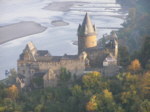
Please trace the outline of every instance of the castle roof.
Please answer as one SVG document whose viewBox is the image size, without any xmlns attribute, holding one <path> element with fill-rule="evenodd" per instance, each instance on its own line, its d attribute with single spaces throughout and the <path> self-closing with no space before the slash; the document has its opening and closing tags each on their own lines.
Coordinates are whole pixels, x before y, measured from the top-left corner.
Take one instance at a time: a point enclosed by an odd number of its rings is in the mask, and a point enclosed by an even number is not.
<svg viewBox="0 0 150 112">
<path fill-rule="evenodd" d="M 113 39 L 113 43 L 114 45 L 118 45 L 118 41 L 117 43 L 116 39 Z"/>
<path fill-rule="evenodd" d="M 49 50 L 38 50 L 37 52 L 38 56 L 51 56 L 51 54 L 47 51 Z"/>
<path fill-rule="evenodd" d="M 37 51 L 36 48 L 32 42 L 31 40 L 26 46 L 24 50 L 28 50 L 27 49 L 31 51 Z"/>
<path fill-rule="evenodd" d="M 79 24 L 78 31 L 78 35 L 81 36 L 86 36 L 97 35 L 97 30 L 95 25 L 94 24 L 93 26 L 88 13 L 86 13 L 86 14 L 83 21 L 82 25 Z"/>
<path fill-rule="evenodd" d="M 35 55 L 37 52 L 37 50 L 33 43 L 30 41 L 26 46 L 24 50 L 24 53 L 29 52 L 32 56 L 34 60 L 34 62 L 35 60 L 36 62 Z"/>
<path fill-rule="evenodd" d="M 111 62 L 116 61 L 110 52 L 109 54 L 105 59 L 104 61 Z"/>
<path fill-rule="evenodd" d="M 59 60 L 63 57 L 61 56 L 44 56 L 46 57 L 42 56 L 38 56 L 37 55 L 36 60 L 39 61 L 47 62 L 45 61 L 50 62 L 56 62 L 61 61 Z"/>
<path fill-rule="evenodd" d="M 114 38 L 118 39 L 117 35 L 116 34 L 115 32 L 113 35 Z"/>
<path fill-rule="evenodd" d="M 78 57 L 78 55 L 68 55 L 66 54 L 60 59 L 64 60 L 68 60 L 77 59 Z"/>
<path fill-rule="evenodd" d="M 20 82 L 23 82 L 21 83 L 26 82 L 24 80 L 25 76 L 24 75 L 20 75 L 20 73 L 17 77 L 19 78 Z"/>
<path fill-rule="evenodd" d="M 23 52 L 20 56 L 19 60 L 24 60 L 23 56 L 24 56 L 26 51 L 31 54 L 34 59 L 34 61 L 45 62 L 60 62 L 62 60 L 73 60 L 78 59 L 79 56 L 77 55 L 69 55 L 65 54 L 64 56 L 52 56 L 49 52 L 48 50 L 37 50 L 33 44 L 32 42 L 29 42 L 26 46 Z M 34 67 L 38 68 L 40 66 L 36 65 L 32 64 L 34 65 L 32 65 L 31 63 L 30 67 L 36 68 Z"/>
<path fill-rule="evenodd" d="M 36 74 L 35 72 L 33 76 L 35 77 L 38 76 L 43 77 L 46 73 L 47 72 L 43 73 L 37 72 Z"/>
<path fill-rule="evenodd" d="M 85 49 L 85 52 L 89 52 L 102 50 L 106 48 L 96 46 L 96 47 L 89 48 Z"/>
<path fill-rule="evenodd" d="M 23 75 L 18 75 L 19 80 L 20 79 L 24 79 L 26 77 Z"/>
</svg>

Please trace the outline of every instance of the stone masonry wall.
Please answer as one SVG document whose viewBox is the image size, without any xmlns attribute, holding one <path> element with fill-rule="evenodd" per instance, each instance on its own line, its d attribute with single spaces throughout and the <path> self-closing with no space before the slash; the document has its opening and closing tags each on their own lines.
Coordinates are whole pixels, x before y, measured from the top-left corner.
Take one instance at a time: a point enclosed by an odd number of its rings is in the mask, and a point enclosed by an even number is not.
<svg viewBox="0 0 150 112">
<path fill-rule="evenodd" d="M 107 53 L 105 49 L 102 50 L 94 51 L 92 51 L 87 53 L 87 57 L 90 61 L 90 65 L 93 67 L 101 67 L 103 65 L 103 61 L 108 54 Z"/>
<path fill-rule="evenodd" d="M 78 37 L 78 54 L 79 54 L 84 51 L 85 48 L 90 48 L 98 46 L 97 45 L 97 37 L 95 34 L 94 36 L 80 37 Z"/>
<path fill-rule="evenodd" d="M 44 71 L 45 69 L 45 71 L 49 69 L 51 69 L 56 73 L 56 77 L 59 77 L 61 73 L 61 68 L 63 67 L 67 69 L 68 72 L 68 70 L 70 71 L 72 75 L 71 79 L 73 80 L 73 78 L 74 72 L 77 76 L 77 78 L 83 77 L 82 76 L 82 75 L 84 72 L 84 67 L 85 63 L 84 60 L 79 60 L 80 59 L 76 60 L 63 60 L 60 62 L 38 62 L 39 66 L 39 69 Z"/>
<path fill-rule="evenodd" d="M 30 61 L 18 60 L 18 73 L 24 75 L 26 78 L 26 86 L 30 85 L 31 84 L 31 80 L 33 76 L 34 73 L 37 72 L 46 72 L 50 69 L 52 69 L 55 73 L 57 78 L 59 78 L 59 77 L 61 73 L 61 68 L 64 67 L 71 72 L 72 75 L 71 80 L 75 80 L 74 79 L 73 75 L 76 74 L 77 78 L 81 78 L 84 72 L 84 67 L 85 63 L 83 59 L 76 59 L 74 60 L 61 60 L 61 62 L 42 62 Z M 30 64 L 38 64 L 39 66 L 39 68 L 38 69 L 32 68 L 29 67 Z"/>
</svg>

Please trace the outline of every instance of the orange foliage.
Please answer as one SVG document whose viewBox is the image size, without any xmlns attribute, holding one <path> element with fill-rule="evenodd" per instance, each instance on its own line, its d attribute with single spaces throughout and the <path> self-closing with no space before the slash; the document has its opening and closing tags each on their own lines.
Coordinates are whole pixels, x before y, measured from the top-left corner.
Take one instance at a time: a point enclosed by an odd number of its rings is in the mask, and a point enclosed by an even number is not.
<svg viewBox="0 0 150 112">
<path fill-rule="evenodd" d="M 94 112 L 94 106 L 92 102 L 90 101 L 86 104 L 86 108 L 87 112 Z"/>
<path fill-rule="evenodd" d="M 7 97 L 12 99 L 16 99 L 18 96 L 18 88 L 14 85 L 12 85 L 12 86 L 8 88 L 7 93 Z"/>
<path fill-rule="evenodd" d="M 141 67 L 140 63 L 138 59 L 136 59 L 130 63 L 132 64 L 128 66 L 127 69 L 128 71 L 136 73 L 137 72 L 141 69 Z"/>
</svg>

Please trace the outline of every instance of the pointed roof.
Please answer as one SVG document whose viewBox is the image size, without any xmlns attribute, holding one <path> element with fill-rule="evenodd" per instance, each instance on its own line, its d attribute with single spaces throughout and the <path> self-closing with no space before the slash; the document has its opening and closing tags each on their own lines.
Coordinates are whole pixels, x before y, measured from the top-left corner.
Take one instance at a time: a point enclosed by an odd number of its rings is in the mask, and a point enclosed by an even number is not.
<svg viewBox="0 0 150 112">
<path fill-rule="evenodd" d="M 86 14 L 83 21 L 82 26 L 79 24 L 78 31 L 78 35 L 83 36 L 87 36 L 90 35 L 88 36 L 93 35 L 97 35 L 97 30 L 95 25 L 94 24 L 93 26 L 88 13 L 86 13 Z"/>
<path fill-rule="evenodd" d="M 114 38 L 118 39 L 117 35 L 116 34 L 115 32 L 113 35 Z"/>
<path fill-rule="evenodd" d="M 117 43 L 116 39 L 113 39 L 113 43 L 114 45 L 118 45 L 118 41 Z"/>
<path fill-rule="evenodd" d="M 105 58 L 104 62 L 109 62 L 116 61 L 116 60 L 112 55 L 110 52 L 109 55 Z"/>
<path fill-rule="evenodd" d="M 26 46 L 23 52 L 25 53 L 26 51 L 30 53 L 32 56 L 34 60 L 35 61 L 36 61 L 35 56 L 36 52 L 37 54 L 37 49 L 36 48 L 32 42 L 31 40 Z"/>
<path fill-rule="evenodd" d="M 112 41 L 114 39 L 118 40 L 118 38 L 115 32 L 116 31 L 112 31 L 111 36 Z"/>
<path fill-rule="evenodd" d="M 30 43 L 29 41 L 25 48 L 25 50 L 28 49 L 31 51 L 34 51 L 32 50 L 37 51 L 36 48 L 32 42 L 31 40 Z"/>
</svg>

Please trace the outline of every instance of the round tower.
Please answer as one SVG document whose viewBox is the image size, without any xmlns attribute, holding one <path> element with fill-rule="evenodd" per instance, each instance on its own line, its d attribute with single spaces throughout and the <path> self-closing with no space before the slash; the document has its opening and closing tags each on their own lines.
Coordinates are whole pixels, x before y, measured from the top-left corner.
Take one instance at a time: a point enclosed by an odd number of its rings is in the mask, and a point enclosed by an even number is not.
<svg viewBox="0 0 150 112">
<path fill-rule="evenodd" d="M 82 25 L 79 24 L 78 31 L 78 35 L 77 33 L 78 37 L 78 54 L 82 53 L 85 49 L 95 47 L 97 46 L 97 30 L 95 25 L 94 24 L 93 26 L 88 13 L 86 13 L 86 14 L 83 21 Z"/>
</svg>

